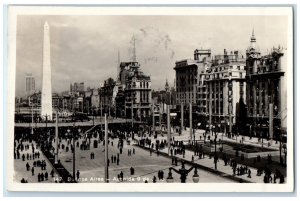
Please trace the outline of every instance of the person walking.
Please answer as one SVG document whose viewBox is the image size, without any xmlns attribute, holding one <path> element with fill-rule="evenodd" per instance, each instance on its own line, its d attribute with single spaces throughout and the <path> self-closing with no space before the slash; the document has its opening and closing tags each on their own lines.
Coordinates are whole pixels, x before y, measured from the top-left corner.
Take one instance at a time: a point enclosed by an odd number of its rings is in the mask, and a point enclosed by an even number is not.
<svg viewBox="0 0 300 201">
<path fill-rule="evenodd" d="M 251 178 L 251 171 L 252 170 L 248 169 L 248 176 L 246 177 Z"/>
<path fill-rule="evenodd" d="M 122 182 L 123 180 L 123 172 L 121 170 L 120 174 L 120 178 Z"/>
<path fill-rule="evenodd" d="M 34 176 L 34 167 L 31 168 L 32 176 Z"/>
<path fill-rule="evenodd" d="M 78 169 L 76 175 L 77 176 L 77 180 L 79 180 L 80 175 L 80 171 Z"/>
<path fill-rule="evenodd" d="M 54 178 L 54 169 L 52 169 L 50 173 L 52 178 L 53 176 Z"/>
<path fill-rule="evenodd" d="M 154 184 L 155 182 L 156 184 L 156 177 L 154 175 L 152 180 Z"/>
<path fill-rule="evenodd" d="M 131 175 L 134 175 L 134 168 L 132 167 L 131 166 L 130 171 Z"/>
<path fill-rule="evenodd" d="M 46 170 L 45 175 L 45 180 L 48 180 L 48 172 Z"/>
</svg>

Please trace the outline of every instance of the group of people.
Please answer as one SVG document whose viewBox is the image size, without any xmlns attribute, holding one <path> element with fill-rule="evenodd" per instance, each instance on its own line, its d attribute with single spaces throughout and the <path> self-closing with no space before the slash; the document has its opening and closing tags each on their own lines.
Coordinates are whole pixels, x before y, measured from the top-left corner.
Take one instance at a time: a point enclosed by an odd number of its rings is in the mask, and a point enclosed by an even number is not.
<svg viewBox="0 0 300 201">
<path fill-rule="evenodd" d="M 158 179 L 160 180 L 164 180 L 164 172 L 161 170 L 159 170 L 158 173 Z"/>
<path fill-rule="evenodd" d="M 46 170 L 47 164 L 45 160 L 34 160 L 36 159 L 40 159 L 40 152 L 36 151 L 37 147 L 31 140 L 25 139 L 20 138 L 20 139 L 15 141 L 14 145 L 15 149 L 15 159 L 20 159 L 21 152 L 22 154 L 22 162 L 26 162 L 25 166 L 26 170 L 27 171 L 31 171 L 31 176 L 35 176 L 35 169 L 36 167 L 40 167 L 42 171 L 37 174 L 38 182 L 40 182 L 48 180 L 48 173 L 47 171 L 43 172 L 43 170 Z M 28 183 L 28 178 L 26 179 L 23 177 L 20 182 L 23 183 Z M 53 178 L 54 176 L 54 171 L 53 169 L 50 174 Z"/>
<path fill-rule="evenodd" d="M 120 161 L 119 153 L 116 154 L 118 155 L 112 155 L 111 157 L 111 161 L 112 163 L 116 163 L 118 166 Z"/>
</svg>

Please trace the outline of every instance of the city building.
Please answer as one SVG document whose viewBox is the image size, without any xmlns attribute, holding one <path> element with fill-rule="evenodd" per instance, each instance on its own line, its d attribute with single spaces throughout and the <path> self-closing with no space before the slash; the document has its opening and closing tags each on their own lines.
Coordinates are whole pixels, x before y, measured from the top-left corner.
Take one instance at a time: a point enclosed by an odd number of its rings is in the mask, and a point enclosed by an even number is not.
<svg viewBox="0 0 300 201">
<path fill-rule="evenodd" d="M 125 91 L 125 96 L 126 114 L 128 114 L 132 106 L 133 114 L 134 118 L 137 119 L 141 120 L 147 116 L 149 116 L 151 111 L 151 81 L 150 76 L 144 75 L 142 71 L 138 70 L 140 65 L 136 62 L 134 65 L 130 66 L 130 68 L 128 72 L 128 76 L 126 80 Z"/>
<path fill-rule="evenodd" d="M 198 101 L 199 110 L 201 115 L 207 117 L 202 119 L 202 124 L 208 123 L 209 126 L 215 126 L 217 130 L 229 133 L 233 130 L 236 132 L 243 132 L 236 130 L 238 124 L 240 129 L 241 128 L 246 125 L 246 118 L 242 116 L 247 114 L 241 112 L 245 110 L 246 92 L 246 83 L 245 78 L 246 74 L 245 67 L 246 63 L 244 57 L 237 51 L 232 51 L 228 53 L 226 49 L 224 49 L 224 54 L 220 55 L 215 55 L 210 67 L 204 72 L 201 72 L 201 77 L 199 81 Z"/>
<path fill-rule="evenodd" d="M 28 96 L 34 93 L 35 91 L 35 78 L 31 75 L 33 74 L 25 74 L 25 91 L 27 96 Z"/>
<path fill-rule="evenodd" d="M 116 83 L 112 78 L 108 78 L 108 79 L 104 81 L 104 83 L 102 87 L 100 87 L 99 94 L 99 101 L 100 101 L 98 106 L 99 108 L 99 105 L 102 110 L 103 114 L 106 113 L 110 116 L 115 116 L 115 108 L 113 104 L 115 98 L 113 96 L 114 89 L 116 85 Z M 94 102 L 95 105 L 93 106 L 97 107 L 96 103 Z"/>
<path fill-rule="evenodd" d="M 201 72 L 205 72 L 205 69 L 210 66 L 211 55 L 211 51 L 210 49 L 206 50 L 200 49 L 199 51 L 197 48 L 194 52 L 194 59 L 187 59 L 179 61 L 178 60 L 175 64 L 174 70 L 176 71 L 176 104 L 180 106 L 181 103 L 186 104 L 192 103 L 194 106 L 197 102 L 197 94 L 198 84 Z"/>
<path fill-rule="evenodd" d="M 194 52 L 194 59 L 187 59 L 176 62 L 174 69 L 176 73 L 175 79 L 176 99 L 176 107 L 177 117 L 180 118 L 181 108 L 181 104 L 183 107 L 184 115 L 184 125 L 187 126 L 189 117 L 188 109 L 190 103 L 192 104 L 193 120 L 196 122 L 206 122 L 206 105 L 202 105 L 206 103 L 206 86 L 203 80 L 205 78 L 201 75 L 205 74 L 207 69 L 211 66 L 211 49 L 195 49 Z"/>
<path fill-rule="evenodd" d="M 273 47 L 269 54 L 262 56 L 258 47 L 255 36 L 253 31 L 251 38 L 251 43 L 246 52 L 246 65 L 247 71 L 246 75 L 247 87 L 247 102 L 248 130 L 248 134 L 251 136 L 273 138 L 279 139 L 283 133 L 286 133 L 287 97 L 287 91 L 285 71 L 287 66 L 286 55 L 286 50 L 281 47 L 275 48 Z"/>
<path fill-rule="evenodd" d="M 82 93 L 84 93 L 84 82 L 79 83 L 75 82 L 74 84 L 70 84 L 70 94 L 72 95 Z"/>
</svg>

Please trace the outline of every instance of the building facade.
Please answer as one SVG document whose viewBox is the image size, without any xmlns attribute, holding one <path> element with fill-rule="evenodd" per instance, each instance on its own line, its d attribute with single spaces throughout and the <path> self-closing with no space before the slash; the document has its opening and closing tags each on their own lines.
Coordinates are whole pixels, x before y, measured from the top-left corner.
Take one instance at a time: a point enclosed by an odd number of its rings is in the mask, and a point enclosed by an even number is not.
<svg viewBox="0 0 300 201">
<path fill-rule="evenodd" d="M 110 116 L 115 116 L 115 108 L 113 104 L 112 103 L 114 102 L 113 97 L 113 92 L 116 85 L 116 82 L 111 78 L 109 78 L 104 82 L 103 87 L 100 87 L 99 94 L 99 104 L 101 111 L 102 109 L 103 114 L 106 113 Z M 98 104 L 95 102 L 94 100 L 94 104 Z"/>
<path fill-rule="evenodd" d="M 176 71 L 176 104 L 179 105 L 182 103 L 187 104 L 191 103 L 195 105 L 197 102 L 198 86 L 200 75 L 198 74 L 205 72 L 206 68 L 209 67 L 211 58 L 211 51 L 210 49 L 206 50 L 200 50 L 196 49 L 194 52 L 194 59 L 187 59 L 179 61 L 178 60 L 175 64 L 174 70 Z"/>
<path fill-rule="evenodd" d="M 75 82 L 76 83 L 70 84 L 70 93 L 71 95 L 79 93 L 83 93 L 84 91 L 84 82 L 79 83 Z"/>
<path fill-rule="evenodd" d="M 287 98 L 287 93 L 286 78 L 285 74 L 287 62 L 286 61 L 286 51 L 283 47 L 273 48 L 269 54 L 262 56 L 256 42 L 255 36 L 253 31 L 251 38 L 251 43 L 246 52 L 247 58 L 247 72 L 246 76 L 247 84 L 247 96 L 248 130 L 248 135 L 253 136 L 271 138 L 279 139 L 282 133 L 286 133 Z M 271 125 L 268 124 L 272 121 Z"/>
<path fill-rule="evenodd" d="M 31 75 L 33 74 L 26 74 L 25 77 L 25 91 L 27 96 L 33 94 L 35 91 L 35 78 Z"/>
<path fill-rule="evenodd" d="M 133 116 L 137 120 L 144 121 L 151 113 L 151 102 L 152 98 L 151 87 L 151 80 L 150 76 L 145 75 L 140 69 L 140 64 L 135 61 L 131 62 L 120 62 L 120 70 L 117 83 L 118 85 L 116 95 L 116 105 L 117 113 L 123 115 L 127 118 L 131 118 Z"/>
<path fill-rule="evenodd" d="M 246 65 L 245 60 L 241 54 L 237 51 L 228 53 L 225 48 L 223 55 L 216 55 L 212 61 L 211 67 L 207 69 L 205 73 L 201 74 L 201 82 L 199 85 L 201 90 L 199 90 L 200 113 L 206 115 L 207 122 L 209 126 L 214 125 L 218 130 L 224 132 L 227 128 L 227 133 L 231 133 L 233 129 L 231 128 L 237 128 L 238 123 L 240 128 L 246 124 L 246 119 L 241 112 L 245 110 L 246 92 L 246 82 L 245 78 L 246 74 L 245 65 Z M 239 131 L 235 130 L 235 132 L 243 132 Z"/>
</svg>

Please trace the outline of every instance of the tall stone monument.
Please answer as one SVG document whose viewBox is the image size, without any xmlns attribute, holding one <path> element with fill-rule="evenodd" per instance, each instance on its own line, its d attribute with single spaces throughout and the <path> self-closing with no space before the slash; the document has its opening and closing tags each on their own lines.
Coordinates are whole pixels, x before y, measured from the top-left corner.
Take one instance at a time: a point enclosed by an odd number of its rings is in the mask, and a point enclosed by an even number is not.
<svg viewBox="0 0 300 201">
<path fill-rule="evenodd" d="M 45 22 L 44 27 L 44 31 L 43 52 L 43 66 L 42 83 L 42 87 L 41 108 L 41 118 L 45 120 L 47 117 L 47 120 L 52 120 L 52 92 L 51 71 L 51 66 L 50 45 L 50 30 L 49 26 L 47 22 Z"/>
</svg>

